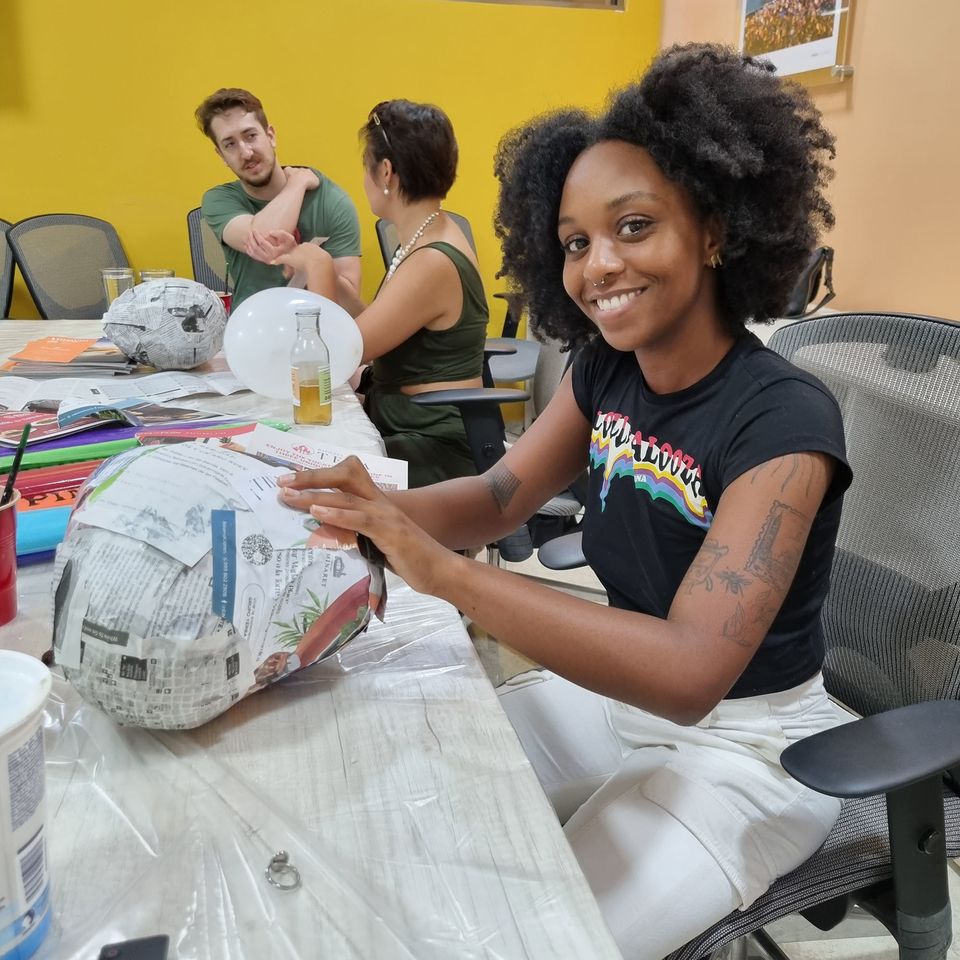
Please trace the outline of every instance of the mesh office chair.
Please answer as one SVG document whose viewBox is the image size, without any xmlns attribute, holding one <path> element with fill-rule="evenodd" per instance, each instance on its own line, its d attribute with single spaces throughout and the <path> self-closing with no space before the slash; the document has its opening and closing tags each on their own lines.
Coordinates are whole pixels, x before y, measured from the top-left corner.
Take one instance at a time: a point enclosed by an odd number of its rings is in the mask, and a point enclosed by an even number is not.
<svg viewBox="0 0 960 960">
<path fill-rule="evenodd" d="M 187 226 L 194 279 L 216 292 L 228 292 L 227 268 L 225 255 L 221 243 L 201 215 L 201 211 L 198 206 L 187 213 Z"/>
<path fill-rule="evenodd" d="M 14 273 L 14 264 L 12 251 L 7 240 L 7 232 L 11 224 L 7 221 L 0 219 L 0 309 L 0 318 L 8 318 L 12 296 Z"/>
<path fill-rule="evenodd" d="M 520 314 L 518 298 L 508 293 L 497 293 L 493 296 L 506 302 L 506 312 L 501 337 L 487 339 L 491 354 L 489 361 L 491 374 L 495 383 L 527 382 L 534 377 L 541 345 L 531 341 L 517 338 Z M 381 254 L 385 267 L 389 268 L 392 258 L 399 245 L 399 239 L 395 226 L 390 222 L 378 218 L 376 225 L 376 231 Z M 475 241 L 468 219 L 456 213 L 445 211 L 460 227 L 472 249 L 476 253 Z"/>
<path fill-rule="evenodd" d="M 776 955 L 782 955 L 760 927 L 797 911 L 824 931 L 834 927 L 854 902 L 878 918 L 897 940 L 901 958 L 944 958 L 952 933 L 945 858 L 960 855 L 960 797 L 944 778 L 960 761 L 960 325 L 918 316 L 841 314 L 804 320 L 775 331 L 769 346 L 818 377 L 832 390 L 841 406 L 854 481 L 845 498 L 830 589 L 822 614 L 826 655 L 824 674 L 827 691 L 865 718 L 796 743 L 783 752 L 781 763 L 796 779 L 821 792 L 845 798 L 841 817 L 821 849 L 746 910 L 732 914 L 670 956 L 672 960 L 695 960 L 750 932 Z"/>
<path fill-rule="evenodd" d="M 111 267 L 129 267 L 129 262 L 114 227 L 106 221 L 89 216 L 69 214 L 47 214 L 24 219 L 10 227 L 7 236 L 16 262 L 41 316 L 46 319 L 100 319 L 107 308 L 100 270 Z"/>
</svg>

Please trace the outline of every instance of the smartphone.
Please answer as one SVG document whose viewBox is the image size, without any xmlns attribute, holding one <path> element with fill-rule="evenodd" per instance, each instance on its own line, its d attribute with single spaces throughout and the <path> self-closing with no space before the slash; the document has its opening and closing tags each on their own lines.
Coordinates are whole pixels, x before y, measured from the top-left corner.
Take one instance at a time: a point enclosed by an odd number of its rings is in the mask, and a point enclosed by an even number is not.
<svg viewBox="0 0 960 960">
<path fill-rule="evenodd" d="M 98 956 L 98 960 L 167 960 L 169 943 L 169 937 L 165 934 L 103 945 Z"/>
</svg>

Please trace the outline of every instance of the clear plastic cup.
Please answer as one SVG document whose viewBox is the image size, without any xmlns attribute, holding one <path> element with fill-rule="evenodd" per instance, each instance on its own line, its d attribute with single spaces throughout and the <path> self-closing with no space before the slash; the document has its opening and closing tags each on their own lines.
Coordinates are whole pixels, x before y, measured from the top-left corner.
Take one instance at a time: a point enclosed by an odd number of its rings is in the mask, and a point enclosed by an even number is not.
<svg viewBox="0 0 960 960">
<path fill-rule="evenodd" d="M 108 307 L 120 295 L 134 286 L 134 279 L 133 270 L 127 266 L 117 268 L 106 268 L 101 271 L 102 279 Z"/>
<path fill-rule="evenodd" d="M 140 270 L 140 281 L 141 283 L 153 280 L 174 278 L 174 272 L 172 269 L 162 268 Z"/>
</svg>

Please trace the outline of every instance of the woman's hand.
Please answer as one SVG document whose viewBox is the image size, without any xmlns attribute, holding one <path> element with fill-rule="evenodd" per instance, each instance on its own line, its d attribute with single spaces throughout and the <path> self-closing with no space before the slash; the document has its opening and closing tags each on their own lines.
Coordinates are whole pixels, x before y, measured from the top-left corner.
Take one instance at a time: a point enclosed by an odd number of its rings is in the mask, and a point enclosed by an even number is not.
<svg viewBox="0 0 960 960">
<path fill-rule="evenodd" d="M 305 470 L 278 479 L 281 501 L 287 505 L 308 512 L 323 524 L 350 530 L 368 537 L 385 556 L 388 566 L 419 593 L 435 593 L 440 573 L 449 566 L 454 556 L 413 522 L 378 489 L 357 457 L 351 456 L 329 469 Z"/>
<path fill-rule="evenodd" d="M 283 265 L 285 278 L 289 280 L 295 275 L 304 277 L 306 289 L 332 300 L 336 299 L 337 277 L 330 254 L 314 243 L 296 244 L 289 252 L 278 255 L 270 262 L 275 265 Z"/>
</svg>

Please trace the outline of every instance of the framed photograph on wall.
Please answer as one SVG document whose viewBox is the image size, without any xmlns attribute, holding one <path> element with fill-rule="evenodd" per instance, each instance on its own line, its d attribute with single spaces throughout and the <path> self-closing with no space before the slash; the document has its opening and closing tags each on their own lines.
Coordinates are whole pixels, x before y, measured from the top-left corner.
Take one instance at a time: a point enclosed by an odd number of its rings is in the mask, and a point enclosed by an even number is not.
<svg viewBox="0 0 960 960">
<path fill-rule="evenodd" d="M 781 76 L 794 76 L 805 81 L 820 82 L 845 78 L 853 71 L 844 64 L 851 0 L 742 0 L 740 35 L 740 51 L 748 55 L 762 57 L 772 62 Z"/>
<path fill-rule="evenodd" d="M 577 7 L 616 10 L 625 10 L 626 0 L 467 0 L 467 2 L 501 3 L 518 5 L 535 6 L 542 5 L 573 8 Z"/>
</svg>

